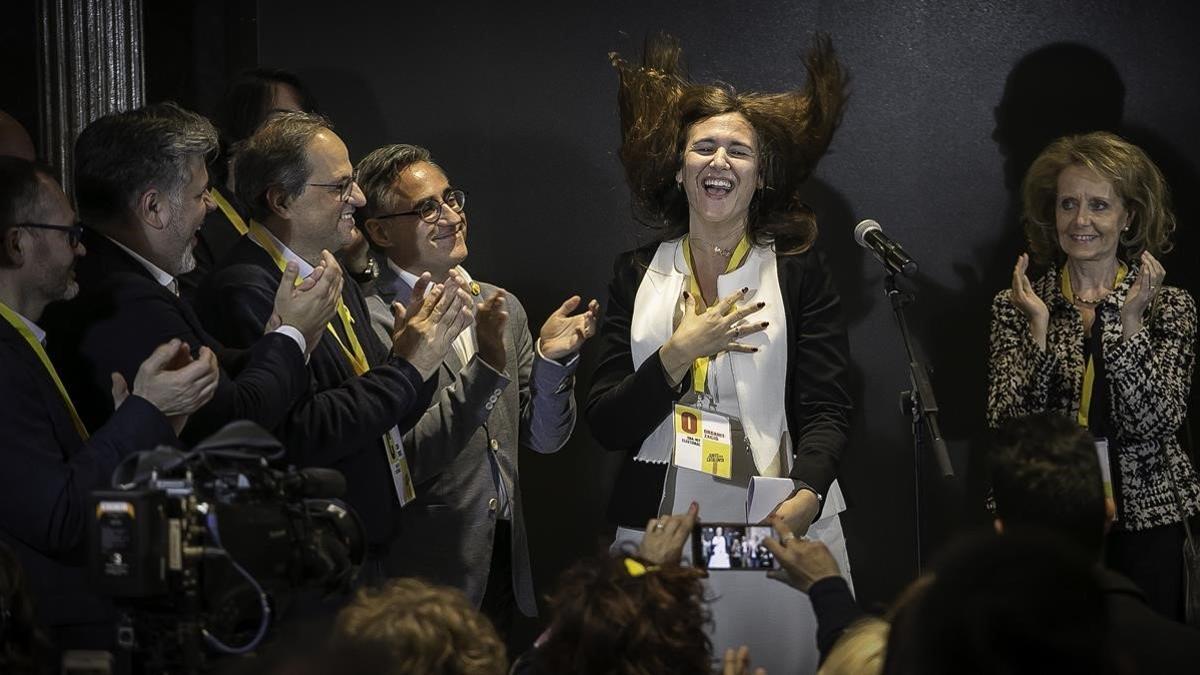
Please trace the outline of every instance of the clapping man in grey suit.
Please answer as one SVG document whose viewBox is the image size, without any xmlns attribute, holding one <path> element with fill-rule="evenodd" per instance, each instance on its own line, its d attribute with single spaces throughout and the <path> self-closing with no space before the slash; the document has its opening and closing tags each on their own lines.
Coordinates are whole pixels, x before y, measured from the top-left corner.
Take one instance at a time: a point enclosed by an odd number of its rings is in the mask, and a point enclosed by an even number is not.
<svg viewBox="0 0 1200 675">
<path fill-rule="evenodd" d="M 529 617 L 537 613 L 521 506 L 517 461 L 519 445 L 541 453 L 554 453 L 565 444 L 574 426 L 573 377 L 581 345 L 595 333 L 600 305 L 593 299 L 583 312 L 574 314 L 582 299 L 571 296 L 543 323 L 536 341 L 531 336 L 525 312 L 515 297 L 498 287 L 474 281 L 461 266 L 467 254 L 466 193 L 454 187 L 423 147 L 393 144 L 373 151 L 358 164 L 358 180 L 368 198 L 359 220 L 375 251 L 378 273 L 373 293 L 365 293 L 376 332 L 387 341 L 393 322 L 391 304 L 406 302 L 419 275 L 429 271 L 436 283 L 455 276 L 477 299 L 476 326 L 459 335 L 438 372 L 438 392 L 429 409 L 403 440 L 411 450 L 412 472 L 418 497 L 404 509 L 401 536 L 407 545 L 394 547 L 386 571 L 392 576 L 414 576 L 461 588 L 506 634 L 516 608 Z"/>
</svg>

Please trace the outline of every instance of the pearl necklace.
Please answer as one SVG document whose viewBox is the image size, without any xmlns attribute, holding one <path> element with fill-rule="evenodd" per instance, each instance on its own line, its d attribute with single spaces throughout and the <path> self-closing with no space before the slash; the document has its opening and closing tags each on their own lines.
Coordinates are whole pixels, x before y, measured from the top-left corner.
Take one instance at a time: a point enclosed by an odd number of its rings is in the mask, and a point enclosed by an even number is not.
<svg viewBox="0 0 1200 675">
<path fill-rule="evenodd" d="M 1072 299 L 1078 304 L 1079 304 L 1091 307 L 1098 306 L 1112 292 L 1106 293 L 1095 299 L 1087 299 L 1077 295 Z"/>
<path fill-rule="evenodd" d="M 1115 289 L 1122 277 L 1124 266 L 1119 264 L 1117 275 L 1116 273 L 1112 288 L 1105 291 L 1099 296 L 1095 298 L 1086 298 L 1082 297 L 1072 289 L 1070 294 L 1072 303 L 1089 308 L 1095 308 L 1105 300 Z M 1068 268 L 1064 265 L 1063 270 L 1064 282 L 1070 288 L 1070 273 Z"/>
</svg>

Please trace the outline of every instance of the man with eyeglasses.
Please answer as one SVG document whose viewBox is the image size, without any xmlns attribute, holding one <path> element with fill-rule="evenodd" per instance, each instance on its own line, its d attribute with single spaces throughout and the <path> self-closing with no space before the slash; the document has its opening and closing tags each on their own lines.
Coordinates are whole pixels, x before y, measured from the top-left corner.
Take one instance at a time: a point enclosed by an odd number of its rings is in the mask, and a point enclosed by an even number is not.
<svg viewBox="0 0 1200 675">
<path fill-rule="evenodd" d="M 85 254 L 75 216 L 63 191 L 47 169 L 22 158 L 0 157 L 0 402 L 0 467 L 0 539 L 16 552 L 35 592 L 40 620 L 57 648 L 109 649 L 115 636 L 111 604 L 88 590 L 83 563 L 87 521 L 86 504 L 90 490 L 105 488 L 116 465 L 132 452 L 178 442 L 175 434 L 189 416 L 212 396 L 217 382 L 217 364 L 212 352 L 203 349 L 194 361 L 178 341 L 168 341 L 149 354 L 130 381 L 115 373 L 110 375 L 110 397 L 117 410 L 107 423 L 90 434 L 79 419 L 70 390 L 63 385 L 56 366 L 43 349 L 44 331 L 37 323 L 48 304 L 75 296 L 79 290 L 73 271 L 77 258 Z"/>
<path fill-rule="evenodd" d="M 277 320 L 246 350 L 229 350 L 205 331 L 191 308 L 179 296 L 178 276 L 193 268 L 197 229 L 213 206 L 208 196 L 207 156 L 217 147 L 216 131 L 205 118 L 171 104 L 159 104 L 104 116 L 88 125 L 76 141 L 74 170 L 78 207 L 86 225 L 85 238 L 89 253 L 76 267 L 83 291 L 74 300 L 54 306 L 45 316 L 50 336 L 48 348 L 76 401 L 82 421 L 94 430 L 113 413 L 108 374 L 118 372 L 130 381 L 140 364 L 160 343 L 178 338 L 196 355 L 205 347 L 214 352 L 221 367 L 217 388 L 210 402 L 192 415 L 180 436 L 188 444 L 199 442 L 233 420 L 252 420 L 270 431 L 279 425 L 294 402 L 310 389 L 304 356 L 318 345 L 341 284 L 340 270 L 331 258 L 300 287 L 280 283 L 274 297 Z"/>
<path fill-rule="evenodd" d="M 364 523 L 369 544 L 363 579 L 370 584 L 382 579 L 381 563 L 396 532 L 402 508 L 415 497 L 410 467 L 417 459 L 401 437 L 415 422 L 433 394 L 432 383 L 426 384 L 455 336 L 473 321 L 470 298 L 451 278 L 420 292 L 400 313 L 383 342 L 375 338 L 360 290 L 353 283 L 343 286 L 337 313 L 328 324 L 326 336 L 308 363 L 314 388 L 295 405 L 278 432 L 293 461 L 303 465 L 332 467 L 347 477 L 347 499 Z M 197 309 L 206 325 L 227 344 L 247 344 L 262 332 L 272 313 L 272 296 L 285 264 L 296 263 L 303 271 L 321 259 L 322 251 L 338 250 L 351 240 L 355 210 L 364 204 L 346 147 L 324 118 L 307 113 L 284 113 L 267 120 L 244 144 L 234 161 L 235 191 L 252 216 L 246 234 L 199 290 Z"/>
<path fill-rule="evenodd" d="M 582 344 L 595 332 L 599 304 L 593 300 L 582 313 L 572 315 L 581 302 L 578 296 L 566 300 L 542 326 L 535 342 L 524 309 L 514 296 L 495 286 L 474 281 L 461 265 L 467 256 L 467 193 L 453 186 L 426 149 L 409 145 L 389 145 L 373 151 L 358 164 L 359 178 L 368 200 L 359 220 L 378 256 L 379 277 L 368 301 L 375 329 L 384 338 L 395 301 L 405 302 L 424 272 L 435 281 L 463 278 L 477 303 L 476 327 L 459 335 L 438 371 L 438 396 L 404 440 L 414 455 L 413 474 L 419 497 L 401 516 L 404 539 L 421 545 L 395 549 L 387 567 L 392 576 L 417 576 L 460 588 L 507 634 L 516 608 L 529 617 L 537 612 L 519 489 L 518 448 L 523 446 L 539 453 L 556 453 L 566 442 L 574 426 L 573 376 Z"/>
</svg>

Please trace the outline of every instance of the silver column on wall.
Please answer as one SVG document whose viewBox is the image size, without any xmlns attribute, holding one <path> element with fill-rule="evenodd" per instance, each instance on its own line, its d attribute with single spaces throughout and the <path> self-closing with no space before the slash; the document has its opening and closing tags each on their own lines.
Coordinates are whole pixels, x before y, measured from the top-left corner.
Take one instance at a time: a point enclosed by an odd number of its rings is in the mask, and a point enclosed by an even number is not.
<svg viewBox="0 0 1200 675">
<path fill-rule="evenodd" d="M 102 115 L 141 106 L 145 100 L 142 0 L 38 0 L 38 48 L 40 139 L 41 155 L 57 169 L 64 189 L 70 195 L 73 190 L 71 171 L 74 140 L 85 126 Z"/>
</svg>

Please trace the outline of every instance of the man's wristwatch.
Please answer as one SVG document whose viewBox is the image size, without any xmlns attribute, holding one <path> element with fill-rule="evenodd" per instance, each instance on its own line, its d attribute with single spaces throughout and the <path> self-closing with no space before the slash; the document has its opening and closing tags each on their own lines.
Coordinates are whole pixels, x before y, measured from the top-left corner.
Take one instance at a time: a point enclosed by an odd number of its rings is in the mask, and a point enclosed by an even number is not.
<svg viewBox="0 0 1200 675">
<path fill-rule="evenodd" d="M 358 283 L 365 283 L 376 279 L 379 273 L 378 264 L 373 256 L 367 257 L 367 264 L 364 270 L 357 272 L 348 272 L 348 276 L 354 281 Z"/>
</svg>

